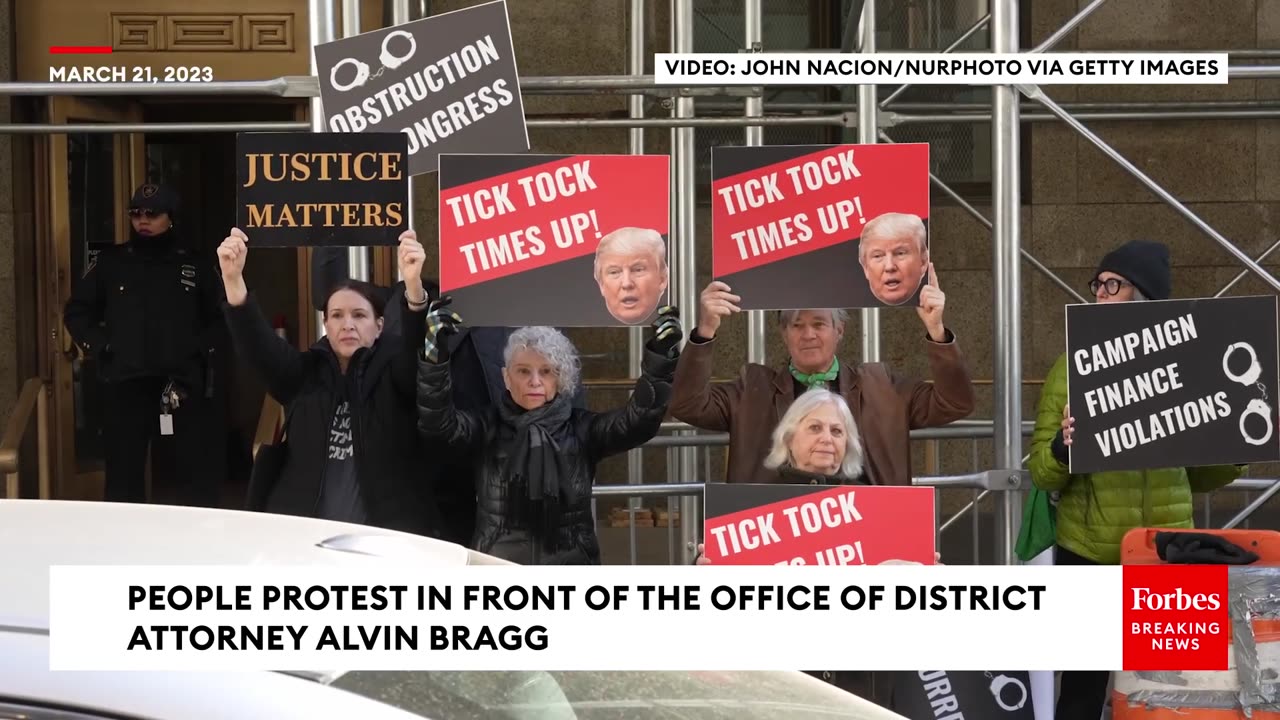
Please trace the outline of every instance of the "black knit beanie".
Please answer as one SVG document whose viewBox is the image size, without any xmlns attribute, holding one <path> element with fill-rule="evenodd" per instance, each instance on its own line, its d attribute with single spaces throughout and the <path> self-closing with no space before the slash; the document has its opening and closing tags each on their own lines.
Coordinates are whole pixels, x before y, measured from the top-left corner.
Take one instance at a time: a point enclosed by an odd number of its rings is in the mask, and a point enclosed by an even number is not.
<svg viewBox="0 0 1280 720">
<path fill-rule="evenodd" d="M 1144 240 L 1132 240 L 1107 254 L 1099 264 L 1095 277 L 1105 271 L 1118 274 L 1137 287 L 1146 298 L 1152 300 L 1167 300 L 1171 294 L 1171 281 L 1170 260 L 1168 247 L 1163 243 Z"/>
</svg>

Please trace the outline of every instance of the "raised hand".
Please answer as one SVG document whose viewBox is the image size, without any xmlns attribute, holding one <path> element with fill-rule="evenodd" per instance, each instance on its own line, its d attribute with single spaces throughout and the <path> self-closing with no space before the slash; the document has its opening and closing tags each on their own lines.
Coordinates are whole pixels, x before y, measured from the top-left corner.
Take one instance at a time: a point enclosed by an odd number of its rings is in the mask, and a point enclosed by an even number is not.
<svg viewBox="0 0 1280 720">
<path fill-rule="evenodd" d="M 420 306 L 427 301 L 427 297 L 421 276 L 426 257 L 425 250 L 418 240 L 415 231 L 408 230 L 400 235 L 398 253 L 398 267 L 406 288 L 406 297 L 410 303 Z"/>
<path fill-rule="evenodd" d="M 424 350 L 424 358 L 433 363 L 439 363 L 447 360 L 448 352 L 446 343 L 449 336 L 457 332 L 463 324 L 462 318 L 449 307 L 452 301 L 451 296 L 444 296 L 430 304 L 426 318 L 427 328 Z"/>
<path fill-rule="evenodd" d="M 649 350 L 665 357 L 672 357 L 683 337 L 683 332 L 680 325 L 679 310 L 676 306 L 665 306 L 659 309 L 659 313 L 653 324 L 654 334 L 648 344 Z"/>
<path fill-rule="evenodd" d="M 928 266 L 928 284 L 921 289 L 919 305 L 917 311 L 926 328 L 927 332 L 935 342 L 944 342 L 946 338 L 946 333 L 943 317 L 945 302 L 945 295 L 939 286 L 934 265 L 931 261 Z"/>
<path fill-rule="evenodd" d="M 232 228 L 229 234 L 217 249 L 220 270 L 224 280 L 239 278 L 243 273 L 247 256 L 247 237 L 239 228 Z"/>
<path fill-rule="evenodd" d="M 723 319 L 733 313 L 742 311 L 736 304 L 742 301 L 740 297 L 731 293 L 728 285 L 720 281 L 712 281 L 701 293 L 698 325 L 696 329 L 699 336 L 706 339 L 714 338 Z"/>
<path fill-rule="evenodd" d="M 248 238 L 242 230 L 233 227 L 228 235 L 217 249 L 218 260 L 228 303 L 233 306 L 243 305 L 247 299 L 248 291 L 244 281 L 243 274 L 248 252 L 247 246 Z"/>
</svg>

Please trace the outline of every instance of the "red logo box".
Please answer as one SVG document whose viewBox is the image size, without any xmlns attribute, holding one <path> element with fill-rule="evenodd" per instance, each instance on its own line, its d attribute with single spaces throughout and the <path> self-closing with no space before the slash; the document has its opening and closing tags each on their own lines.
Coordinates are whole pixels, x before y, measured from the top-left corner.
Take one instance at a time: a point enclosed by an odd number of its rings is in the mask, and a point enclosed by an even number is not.
<svg viewBox="0 0 1280 720">
<path fill-rule="evenodd" d="M 1123 671 L 1221 671 L 1229 668 L 1231 633 L 1228 605 L 1228 567 L 1217 565 L 1138 565 L 1123 567 L 1123 618 L 1124 624 Z"/>
</svg>

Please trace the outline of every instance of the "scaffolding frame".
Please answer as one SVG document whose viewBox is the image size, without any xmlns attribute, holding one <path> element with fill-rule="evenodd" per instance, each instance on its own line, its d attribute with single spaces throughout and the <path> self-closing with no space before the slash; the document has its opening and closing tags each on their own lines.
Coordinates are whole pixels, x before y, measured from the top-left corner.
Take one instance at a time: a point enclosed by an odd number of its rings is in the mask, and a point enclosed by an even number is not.
<svg viewBox="0 0 1280 720">
<path fill-rule="evenodd" d="M 1009 474 L 999 515 L 998 554 L 1008 565 L 1017 563 L 1013 549 L 1021 500 L 1022 431 L 1021 332 L 1021 262 L 1025 261 L 1078 303 L 1088 301 L 1023 247 L 1021 240 L 1020 124 L 1024 122 L 1061 121 L 1081 135 L 1245 267 L 1213 297 L 1220 297 L 1251 272 L 1279 292 L 1280 282 L 1259 264 L 1280 246 L 1279 240 L 1255 259 L 1234 244 L 1083 124 L 1082 120 L 1257 119 L 1280 117 L 1280 103 L 1095 103 L 1071 106 L 1056 103 L 1037 86 L 992 86 L 992 105 L 894 104 L 909 86 L 901 85 L 880 102 L 876 85 L 857 85 L 857 103 L 780 103 L 776 110 L 818 114 L 766 115 L 762 87 L 661 87 L 645 73 L 644 0 L 630 0 L 628 70 L 624 75 L 521 77 L 520 90 L 528 94 L 616 94 L 629 96 L 627 118 L 529 118 L 528 127 L 629 127 L 629 152 L 644 153 L 644 128 L 670 129 L 672 190 L 672 295 L 682 308 L 686 335 L 696 323 L 699 292 L 696 283 L 694 232 L 696 216 L 694 127 L 743 127 L 745 145 L 762 145 L 764 126 L 821 126 L 857 128 L 859 143 L 894 142 L 886 130 L 909 123 L 992 123 L 993 218 L 988 218 L 931 172 L 930 181 L 992 233 L 993 304 L 995 472 Z M 270 80 L 161 85 L 146 83 L 0 83 L 0 96 L 195 96 L 309 98 L 313 117 L 309 122 L 251 123 L 184 123 L 0 124 L 0 134 L 175 132 L 324 131 L 316 76 L 283 76 Z M 951 53 L 984 27 L 990 26 L 992 52 L 1019 53 L 1019 0 L 991 0 L 991 11 L 940 52 Z M 864 2 L 846 18 L 845 51 L 875 53 L 875 2 Z M 671 8 L 671 52 L 693 53 L 693 0 L 669 0 Z M 311 45 L 334 40 L 335 21 L 332 3 L 310 0 Z M 762 52 L 761 0 L 743 0 L 745 52 Z M 697 117 L 694 100 L 701 97 L 743 97 L 741 116 Z M 1049 52 L 1106 1 L 1094 0 L 1028 53 Z M 879 309 L 862 311 L 862 358 L 880 358 Z M 766 362 L 764 313 L 748 313 L 748 362 Z M 688 440 L 679 449 L 678 474 L 667 483 L 698 484 L 696 455 Z M 1228 79 L 1280 78 L 1280 65 L 1229 66 Z M 681 522 L 683 560 L 690 563 L 697 538 L 695 522 Z M 671 117 L 645 117 L 645 97 L 667 97 Z M 630 330 L 628 361 L 632 375 L 638 374 L 642 331 Z M 628 485 L 644 484 L 638 450 L 628 457 Z M 696 493 L 681 494 L 681 515 L 691 520 L 699 515 Z M 1280 50 L 1228 51 L 1230 58 L 1280 58 Z M 409 0 L 392 0 L 395 25 L 410 20 Z M 1280 490 L 1279 479 L 1254 504 L 1260 505 Z M 1024 112 L 1023 97 L 1048 113 Z M 949 109 L 957 112 L 940 115 L 906 113 Z M 712 102 L 710 109 L 732 109 Z M 853 31 L 854 12 L 860 17 Z"/>
</svg>

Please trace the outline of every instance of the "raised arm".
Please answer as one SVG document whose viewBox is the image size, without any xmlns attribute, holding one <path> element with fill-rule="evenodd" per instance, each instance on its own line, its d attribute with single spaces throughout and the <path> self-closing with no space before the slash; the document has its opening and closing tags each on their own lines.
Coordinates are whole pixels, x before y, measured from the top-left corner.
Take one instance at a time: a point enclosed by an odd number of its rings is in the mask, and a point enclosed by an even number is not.
<svg viewBox="0 0 1280 720">
<path fill-rule="evenodd" d="M 926 329 L 926 350 L 933 382 L 894 377 L 899 394 L 908 402 L 911 429 L 940 426 L 969 416 L 974 410 L 976 403 L 970 375 L 965 359 L 958 346 L 954 333 L 947 328 L 944 323 L 945 295 L 940 287 L 934 265 L 931 261 L 928 265 L 928 283 L 921 290 L 917 312 Z"/>
<path fill-rule="evenodd" d="M 674 374 L 670 412 L 674 418 L 699 428 L 716 431 L 730 430 L 733 412 L 742 394 L 742 380 L 727 386 L 711 386 L 715 336 L 724 317 L 740 311 L 736 303 L 740 302 L 739 296 L 731 294 L 729 285 L 715 280 L 701 292 L 698 323 L 683 350 Z"/>
<path fill-rule="evenodd" d="M 929 337 L 924 340 L 933 382 L 893 375 L 894 382 L 899 394 L 908 404 L 911 429 L 940 426 L 969 416 L 974 410 L 976 401 L 971 378 L 966 361 L 952 332 L 944 328 L 944 342 L 938 342 Z"/>
<path fill-rule="evenodd" d="M 453 401 L 450 366 L 447 348 L 449 336 L 455 333 L 462 323 L 461 318 L 449 308 L 451 298 L 445 297 L 429 305 L 425 323 L 425 338 L 417 364 L 418 432 L 425 438 L 444 443 L 453 448 L 475 451 L 483 445 L 486 430 L 481 413 L 458 409 Z"/>
<path fill-rule="evenodd" d="M 218 259 L 226 294 L 225 316 L 234 345 L 262 378 L 273 398 L 283 405 L 287 405 L 300 389 L 303 377 L 303 355 L 287 341 L 276 334 L 259 306 L 249 293 L 243 277 L 243 271 L 247 255 L 247 236 L 237 228 L 233 228 L 218 250 Z"/>
<path fill-rule="evenodd" d="M 405 396 L 414 396 L 417 391 L 418 360 L 424 347 L 429 296 L 421 275 L 425 258 L 425 250 L 418 241 L 413 230 L 402 232 L 398 254 L 398 267 L 404 282 L 404 292 L 393 294 L 392 300 L 399 304 L 399 312 L 401 317 L 399 338 L 400 346 L 392 363 L 392 378 L 397 390 Z"/>
<path fill-rule="evenodd" d="M 655 330 L 653 337 L 646 343 L 641 374 L 627 403 L 622 407 L 608 412 L 591 415 L 587 430 L 587 450 L 598 460 L 638 447 L 656 436 L 666 415 L 671 394 L 671 383 L 679 356 L 678 346 L 682 336 L 677 309 L 671 307 L 663 309 L 654 324 Z"/>
</svg>

